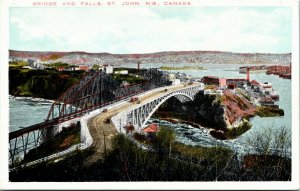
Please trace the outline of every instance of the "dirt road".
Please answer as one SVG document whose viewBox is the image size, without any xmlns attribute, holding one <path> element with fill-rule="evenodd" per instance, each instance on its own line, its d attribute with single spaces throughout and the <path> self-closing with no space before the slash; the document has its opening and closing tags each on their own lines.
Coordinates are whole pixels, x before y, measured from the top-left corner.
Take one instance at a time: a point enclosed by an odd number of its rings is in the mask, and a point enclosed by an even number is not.
<svg viewBox="0 0 300 191">
<path fill-rule="evenodd" d="M 113 141 L 113 137 L 117 135 L 118 131 L 114 125 L 110 122 L 107 122 L 107 118 L 110 121 L 113 116 L 123 111 L 128 110 L 135 106 L 136 106 L 137 102 L 128 102 L 126 103 L 115 107 L 92 118 L 90 118 L 87 124 L 88 128 L 93 140 L 92 148 L 94 149 L 94 153 L 85 160 L 85 165 L 90 165 L 100 160 L 104 159 L 105 155 L 108 150 L 112 149 Z M 157 90 L 143 96 L 139 96 L 139 100 L 141 103 L 146 102 L 167 93 L 163 90 Z M 181 84 L 176 86 L 166 87 L 168 93 L 177 90 L 185 88 L 185 86 Z M 192 87 L 197 85 L 187 85 L 187 87 Z"/>
</svg>

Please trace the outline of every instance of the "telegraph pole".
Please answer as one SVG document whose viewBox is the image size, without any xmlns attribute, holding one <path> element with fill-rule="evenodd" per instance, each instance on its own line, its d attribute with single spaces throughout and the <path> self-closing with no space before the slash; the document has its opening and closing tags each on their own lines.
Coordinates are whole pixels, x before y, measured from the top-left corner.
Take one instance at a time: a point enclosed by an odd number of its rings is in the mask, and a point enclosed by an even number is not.
<svg viewBox="0 0 300 191">
<path fill-rule="evenodd" d="M 106 136 L 105 131 L 103 131 L 104 141 L 104 155 L 106 159 Z"/>
</svg>

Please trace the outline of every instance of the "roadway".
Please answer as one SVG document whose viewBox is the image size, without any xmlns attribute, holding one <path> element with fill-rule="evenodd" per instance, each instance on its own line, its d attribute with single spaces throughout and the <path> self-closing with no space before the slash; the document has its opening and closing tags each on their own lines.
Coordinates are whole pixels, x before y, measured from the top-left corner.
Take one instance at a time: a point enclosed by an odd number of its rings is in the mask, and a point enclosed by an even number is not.
<svg viewBox="0 0 300 191">
<path fill-rule="evenodd" d="M 104 159 L 106 152 L 107 151 L 112 149 L 113 138 L 118 134 L 118 130 L 112 122 L 111 124 L 111 118 L 115 115 L 126 110 L 132 109 L 137 105 L 137 101 L 135 102 L 127 102 L 121 105 L 115 107 L 109 110 L 89 119 L 87 125 L 90 133 L 92 137 L 93 141 L 91 148 L 94 149 L 94 153 L 86 159 L 85 164 L 88 166 L 100 160 Z M 137 95 L 139 98 L 140 104 L 146 103 L 154 99 L 162 96 L 167 93 L 178 90 L 183 89 L 187 87 L 193 87 L 199 85 L 197 82 L 197 84 L 187 85 L 181 84 L 174 86 L 169 86 L 165 88 L 169 91 L 165 92 L 163 88 L 163 90 L 155 90 L 152 92 L 145 95 Z M 109 118 L 110 123 L 105 122 Z"/>
</svg>

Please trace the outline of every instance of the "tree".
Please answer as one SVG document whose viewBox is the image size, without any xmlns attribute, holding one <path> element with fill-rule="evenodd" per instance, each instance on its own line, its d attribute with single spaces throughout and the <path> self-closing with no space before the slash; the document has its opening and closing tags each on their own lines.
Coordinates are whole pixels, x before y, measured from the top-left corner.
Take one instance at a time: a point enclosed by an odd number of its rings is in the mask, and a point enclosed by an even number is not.
<svg viewBox="0 0 300 191">
<path fill-rule="evenodd" d="M 291 146 L 291 135 L 290 130 L 283 126 L 277 129 L 271 128 L 267 128 L 259 132 L 253 132 L 246 142 L 249 144 L 249 153 L 245 155 L 243 163 L 246 165 L 246 169 L 251 169 L 251 173 L 255 180 L 269 181 L 270 180 L 291 180 L 291 160 L 290 156 L 291 154 L 290 150 Z M 248 174 L 246 180 L 251 180 Z M 246 177 L 242 175 L 241 177 Z"/>
<path fill-rule="evenodd" d="M 154 141 L 154 146 L 158 151 L 167 152 L 169 153 L 169 157 L 171 153 L 171 148 L 172 144 L 175 140 L 176 136 L 175 132 L 171 129 L 168 127 L 162 126 L 161 125 L 160 130 L 157 134 Z"/>
</svg>

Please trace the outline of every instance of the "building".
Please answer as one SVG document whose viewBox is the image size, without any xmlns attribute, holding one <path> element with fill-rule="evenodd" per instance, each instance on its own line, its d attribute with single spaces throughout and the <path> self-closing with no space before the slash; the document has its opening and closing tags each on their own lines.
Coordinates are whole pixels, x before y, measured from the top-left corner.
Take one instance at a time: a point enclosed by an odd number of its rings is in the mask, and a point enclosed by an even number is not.
<svg viewBox="0 0 300 191">
<path fill-rule="evenodd" d="M 58 69 L 56 70 L 60 71 L 64 71 L 65 69 L 66 68 L 61 66 L 56 68 Z"/>
<path fill-rule="evenodd" d="M 180 84 L 180 79 L 172 79 L 174 80 L 170 80 L 172 81 L 172 85 L 175 85 L 173 86 L 178 85 Z"/>
<path fill-rule="evenodd" d="M 143 129 L 143 132 L 147 134 L 147 136 L 151 138 L 152 137 L 157 133 L 160 131 L 159 126 L 158 124 L 154 123 L 153 123 L 149 125 Z"/>
<path fill-rule="evenodd" d="M 247 79 L 239 78 L 241 79 L 236 78 L 238 79 L 228 79 L 226 80 L 227 88 L 230 89 L 234 89 L 238 87 L 239 88 L 244 88 L 245 84 L 249 83 L 248 82 L 248 80 Z"/>
<path fill-rule="evenodd" d="M 268 91 L 269 92 L 273 91 L 273 87 L 271 83 L 267 82 L 264 83 L 259 85 L 262 85 L 260 87 L 262 92 L 263 91 L 264 93 L 264 91 Z"/>
<path fill-rule="evenodd" d="M 215 76 L 204 76 L 201 80 L 201 82 L 205 84 L 206 85 L 219 85 L 219 78 Z"/>
<path fill-rule="evenodd" d="M 103 71 L 108 74 L 112 74 L 113 72 L 113 66 L 111 65 L 103 65 Z"/>
<path fill-rule="evenodd" d="M 80 65 L 76 68 L 75 69 L 75 70 L 79 70 L 88 71 L 89 69 L 89 67 L 85 65 Z"/>
<path fill-rule="evenodd" d="M 222 87 L 226 87 L 227 83 L 227 79 L 225 78 L 219 78 L 219 86 Z"/>
<path fill-rule="evenodd" d="M 168 78 L 171 80 L 176 79 L 176 78 L 175 74 L 168 74 Z"/>
<path fill-rule="evenodd" d="M 128 70 L 121 70 L 113 72 L 116 74 L 120 74 L 127 75 L 128 74 Z"/>
</svg>

